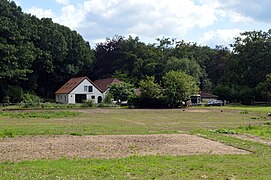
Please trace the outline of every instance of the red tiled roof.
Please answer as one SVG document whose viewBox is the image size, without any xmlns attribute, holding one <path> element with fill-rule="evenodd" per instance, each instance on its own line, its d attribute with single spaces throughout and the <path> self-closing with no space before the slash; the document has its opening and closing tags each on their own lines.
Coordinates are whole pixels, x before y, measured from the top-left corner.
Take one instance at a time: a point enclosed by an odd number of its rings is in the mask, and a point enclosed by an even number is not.
<svg viewBox="0 0 271 180">
<path fill-rule="evenodd" d="M 99 90 L 102 92 L 100 88 L 95 85 L 88 77 L 79 77 L 77 78 L 72 78 L 67 82 L 59 89 L 54 93 L 59 94 L 67 94 L 69 93 L 79 85 L 82 81 L 86 79 L 91 83 Z"/>
<path fill-rule="evenodd" d="M 111 84 L 116 84 L 121 82 L 123 82 L 115 78 L 105 78 L 107 79 L 103 79 L 95 80 L 94 82 L 102 91 L 103 92 L 104 92 L 108 89 Z"/>
<path fill-rule="evenodd" d="M 200 94 L 202 99 L 203 98 L 218 98 L 218 96 L 213 94 L 207 93 L 201 91 Z"/>
</svg>

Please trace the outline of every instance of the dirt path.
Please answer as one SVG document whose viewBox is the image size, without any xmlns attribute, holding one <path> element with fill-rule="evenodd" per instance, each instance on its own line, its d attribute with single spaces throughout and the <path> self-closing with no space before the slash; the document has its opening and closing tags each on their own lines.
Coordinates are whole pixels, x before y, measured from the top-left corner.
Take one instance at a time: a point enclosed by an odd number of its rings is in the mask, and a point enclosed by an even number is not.
<svg viewBox="0 0 271 180">
<path fill-rule="evenodd" d="M 246 135 L 236 134 L 232 134 L 234 135 L 229 135 L 229 136 L 238 138 L 243 140 L 247 140 L 257 142 L 264 144 L 269 145 L 271 146 L 271 141 L 266 140 L 259 138 L 261 137 L 250 135 Z"/>
<path fill-rule="evenodd" d="M 125 157 L 133 155 L 184 155 L 207 154 L 245 154 L 249 152 L 225 145 L 221 143 L 205 139 L 194 135 L 178 134 L 172 135 L 118 135 L 96 136 L 43 136 L 8 138 L 4 138 L 0 139 L 0 161 L 16 161 L 40 159 L 56 159 L 64 157 L 71 158 L 99 158 L 103 159 L 112 158 Z"/>
</svg>

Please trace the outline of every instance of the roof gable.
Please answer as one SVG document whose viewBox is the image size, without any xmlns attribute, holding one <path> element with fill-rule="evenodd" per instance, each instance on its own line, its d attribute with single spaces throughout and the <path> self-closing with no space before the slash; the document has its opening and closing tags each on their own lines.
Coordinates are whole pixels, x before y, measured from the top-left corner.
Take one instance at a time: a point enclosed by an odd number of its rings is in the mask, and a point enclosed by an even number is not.
<svg viewBox="0 0 271 180">
<path fill-rule="evenodd" d="M 89 78 L 85 76 L 85 77 L 72 78 L 67 82 L 60 88 L 54 93 L 59 94 L 68 94 L 72 91 L 82 82 L 86 79 L 87 80 L 92 84 L 101 92 L 103 91 L 93 83 Z"/>
<path fill-rule="evenodd" d="M 116 78 L 105 78 L 107 79 L 103 79 L 95 80 L 94 82 L 102 91 L 103 92 L 104 92 L 108 89 L 111 84 L 115 84 L 123 82 L 121 81 Z"/>
</svg>

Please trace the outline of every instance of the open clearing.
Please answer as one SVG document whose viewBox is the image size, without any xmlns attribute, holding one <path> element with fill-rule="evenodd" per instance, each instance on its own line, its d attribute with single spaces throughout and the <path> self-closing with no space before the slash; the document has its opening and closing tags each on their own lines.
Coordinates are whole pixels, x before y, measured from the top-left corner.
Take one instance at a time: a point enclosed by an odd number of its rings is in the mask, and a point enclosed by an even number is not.
<svg viewBox="0 0 271 180">
<path fill-rule="evenodd" d="M 239 149 L 193 135 L 181 134 L 177 134 L 171 135 L 167 134 L 159 135 L 117 135 L 95 136 L 45 136 L 9 138 L 4 138 L 0 140 L 0 161 L 13 161 L 30 160 L 43 159 L 72 158 L 101 158 L 101 159 L 125 157 L 133 155 L 187 155 L 210 154 L 217 154 L 221 155 L 228 154 L 246 154 L 249 152 Z"/>
<path fill-rule="evenodd" d="M 270 141 L 271 117 L 265 115 L 271 111 L 271 107 L 225 107 L 173 109 L 53 109 L 18 111 L 0 111 L 0 180 L 13 179 L 254 179 L 270 179 L 271 155 L 271 146 L 258 140 Z M 244 135 L 252 135 L 255 141 L 239 138 Z M 233 136 L 224 135 L 232 132 L 236 134 Z"/>
</svg>

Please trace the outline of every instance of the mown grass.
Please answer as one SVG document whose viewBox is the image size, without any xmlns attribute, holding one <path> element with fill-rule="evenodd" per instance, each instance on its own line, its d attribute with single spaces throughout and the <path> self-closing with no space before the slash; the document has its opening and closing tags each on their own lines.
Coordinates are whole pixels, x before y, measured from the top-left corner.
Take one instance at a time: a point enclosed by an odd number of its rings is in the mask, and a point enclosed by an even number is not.
<svg viewBox="0 0 271 180">
<path fill-rule="evenodd" d="M 223 134 L 210 132 L 210 129 L 216 129 L 233 130 L 239 133 L 249 133 L 254 134 L 254 131 L 264 132 L 265 136 L 269 136 L 270 124 L 270 119 L 264 117 L 257 111 L 246 110 L 249 113 L 239 113 L 245 109 L 237 108 L 237 112 L 230 109 L 226 109 L 222 112 L 215 108 L 208 108 L 209 112 L 200 112 L 185 110 L 131 110 L 125 109 L 96 111 L 92 110 L 80 112 L 75 116 L 57 118 L 31 117 L 26 118 L 22 117 L 0 116 L 0 133 L 12 131 L 12 135 L 69 134 L 77 135 L 96 134 L 143 134 L 166 133 L 189 133 L 194 134 L 242 149 L 252 152 L 251 154 L 241 155 L 207 155 L 185 156 L 134 156 L 126 158 L 101 160 L 99 159 L 71 159 L 49 160 L 25 161 L 16 163 L 4 162 L 0 163 L 0 179 L 270 179 L 271 175 L 270 169 L 271 165 L 271 148 L 267 145 L 226 136 Z"/>
<path fill-rule="evenodd" d="M 256 113 L 254 112 L 258 113 L 261 113 L 265 114 L 267 113 L 271 113 L 271 106 L 263 105 L 251 106 L 253 105 L 228 105 L 224 106 L 220 106 L 206 107 L 202 106 L 202 108 L 219 109 L 229 110 L 233 110 L 245 112 Z"/>
<path fill-rule="evenodd" d="M 74 110 L 73 112 L 65 111 L 44 111 L 22 112 L 4 112 L 0 113 L 0 136 L 4 134 L 4 132 L 11 132 L 14 136 L 33 135 L 60 135 L 64 134 L 91 135 L 120 134 L 143 134 L 188 133 L 193 130 L 204 129 L 235 128 L 242 126 L 246 126 L 250 124 L 255 124 L 262 123 L 266 120 L 262 118 L 251 119 L 251 114 L 241 114 L 238 112 L 226 111 L 222 112 L 217 110 L 206 112 L 197 112 L 179 109 L 155 110 L 140 110 L 118 109 L 107 109 L 98 111 L 97 109 L 91 109 L 87 110 Z"/>
<path fill-rule="evenodd" d="M 265 139 L 271 140 L 271 123 L 269 122 L 256 126 L 250 126 L 240 127 L 237 129 L 236 130 L 237 133 L 242 134 L 248 134 L 257 135 L 255 136 L 263 137 Z"/>
<path fill-rule="evenodd" d="M 60 111 L 37 111 L 27 112 L 18 111 L 14 112 L 0 112 L 0 117 L 2 116 L 7 117 L 19 119 L 24 118 L 22 119 L 29 118 L 42 118 L 46 119 L 55 118 L 60 118 L 75 117 L 79 115 L 79 113 L 78 112 Z"/>
</svg>

